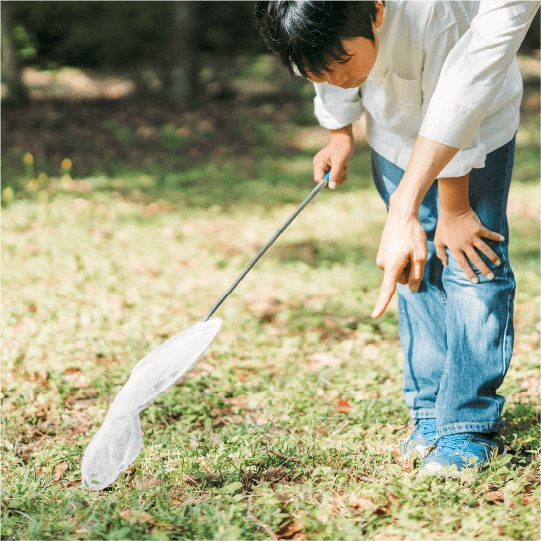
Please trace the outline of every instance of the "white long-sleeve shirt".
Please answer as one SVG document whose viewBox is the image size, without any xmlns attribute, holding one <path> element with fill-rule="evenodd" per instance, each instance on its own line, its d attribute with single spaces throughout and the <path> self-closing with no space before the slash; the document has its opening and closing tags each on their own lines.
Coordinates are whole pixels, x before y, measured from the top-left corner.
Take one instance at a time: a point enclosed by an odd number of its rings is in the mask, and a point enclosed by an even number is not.
<svg viewBox="0 0 541 541">
<path fill-rule="evenodd" d="M 448 55 L 419 133 L 426 137 L 455 148 L 463 148 L 474 135 L 483 121 L 493 109 L 492 103 L 503 87 L 504 94 L 513 83 L 506 77 L 517 52 L 540 5 L 539 1 L 485 1 L 480 2 L 478 13 L 473 20 L 470 28 L 462 37 Z"/>
<path fill-rule="evenodd" d="M 402 169 L 406 169 L 414 145 L 438 82 L 441 70 L 449 53 L 469 30 L 479 7 L 479 2 L 459 2 L 437 1 L 433 2 L 389 1 L 385 6 L 383 22 L 378 30 L 380 43 L 379 54 L 369 78 L 361 87 L 362 99 L 356 89 L 343 89 L 324 83 L 316 83 L 315 113 L 321 125 L 329 129 L 337 129 L 359 119 L 364 108 L 367 115 L 367 139 L 374 150 Z M 522 95 L 522 82 L 514 54 L 504 77 L 505 84 L 498 90 L 484 117 L 457 154 L 440 174 L 441 178 L 463 176 L 473 168 L 483 167 L 486 155 L 511 140 L 518 127 L 520 102 Z M 454 122 L 453 118 L 440 118 L 439 122 Z"/>
</svg>

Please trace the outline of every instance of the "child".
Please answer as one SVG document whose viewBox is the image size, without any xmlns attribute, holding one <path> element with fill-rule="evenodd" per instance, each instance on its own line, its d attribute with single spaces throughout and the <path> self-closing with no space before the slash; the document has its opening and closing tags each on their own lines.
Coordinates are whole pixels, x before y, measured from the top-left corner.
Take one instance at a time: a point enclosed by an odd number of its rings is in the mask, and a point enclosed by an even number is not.
<svg viewBox="0 0 541 541">
<path fill-rule="evenodd" d="M 404 397 L 416 426 L 414 432 L 401 448 L 404 458 L 421 454 L 421 470 L 428 473 L 462 471 L 474 465 L 483 469 L 500 448 L 495 438 L 503 425 L 501 416 L 504 398 L 496 393 L 506 374 L 512 353 L 514 278 L 508 259 L 508 227 L 505 212 L 513 165 L 515 133 L 518 127 L 522 83 L 515 59 L 500 90 L 474 138 L 447 165 L 419 203 L 419 218 L 427 237 L 426 252 L 419 255 L 419 261 L 426 259 L 424 274 L 411 289 L 407 287 L 406 271 L 399 281 L 399 332 L 404 355 Z M 478 2 L 366 2 L 258 1 L 255 10 L 257 24 L 270 49 L 278 54 L 289 70 L 313 81 L 316 90 L 315 113 L 321 125 L 331 130 L 329 144 L 314 157 L 315 180 L 320 181 L 325 171 L 331 169 L 330 188 L 346 181 L 345 173 L 354 148 L 351 125 L 366 110 L 367 138 L 372 149 L 372 173 L 377 188 L 387 207 L 403 175 L 446 56 L 468 28 L 478 8 Z"/>
</svg>

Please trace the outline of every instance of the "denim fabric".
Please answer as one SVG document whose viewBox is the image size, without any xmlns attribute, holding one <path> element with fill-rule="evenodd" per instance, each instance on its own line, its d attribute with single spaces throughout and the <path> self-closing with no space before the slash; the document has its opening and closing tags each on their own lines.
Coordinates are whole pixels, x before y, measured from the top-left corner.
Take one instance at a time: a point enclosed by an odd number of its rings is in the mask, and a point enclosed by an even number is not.
<svg viewBox="0 0 541 541">
<path fill-rule="evenodd" d="M 479 284 L 472 284 L 460 268 L 448 249 L 448 264 L 445 268 L 436 255 L 434 242 L 439 206 L 437 180 L 425 196 L 418 215 L 427 235 L 428 255 L 424 277 L 417 293 L 412 293 L 407 286 L 398 284 L 399 316 L 399 333 L 404 355 L 404 377 L 403 394 L 412 418 L 436 418 L 437 437 L 464 432 L 488 433 L 500 430 L 503 425 L 501 417 L 504 398 L 496 393 L 503 381 L 511 359 L 513 344 L 513 307 L 515 283 L 508 256 L 509 232 L 506 211 L 509 188 L 513 169 L 515 137 L 509 143 L 487 155 L 485 168 L 471 170 L 469 178 L 470 205 L 487 228 L 505 236 L 504 242 L 486 241 L 500 258 L 501 264 L 497 266 L 482 256 L 496 277 L 490 282 L 472 265 L 479 279 Z M 389 198 L 405 172 L 372 150 L 372 171 L 375 184 L 384 202 L 389 206 Z"/>
</svg>

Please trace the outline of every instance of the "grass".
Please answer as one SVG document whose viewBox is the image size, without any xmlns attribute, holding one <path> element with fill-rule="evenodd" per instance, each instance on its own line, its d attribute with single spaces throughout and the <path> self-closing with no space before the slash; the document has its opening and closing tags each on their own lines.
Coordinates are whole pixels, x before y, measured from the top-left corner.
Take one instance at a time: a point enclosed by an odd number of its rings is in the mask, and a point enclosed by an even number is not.
<svg viewBox="0 0 541 541">
<path fill-rule="evenodd" d="M 60 174 L 43 173 L 38 163 L 14 166 L 3 200 L 2 330 L 3 334 L 2 409 L 2 539 L 475 539 L 539 539 L 539 188 L 539 165 L 532 137 L 539 131 L 534 121 L 524 124 L 518 138 L 517 181 L 510 191 L 511 256 L 517 280 L 515 354 L 501 393 L 507 396 L 503 440 L 509 452 L 481 476 L 445 481 L 417 477 L 418 471 L 398 458 L 398 442 L 409 435 L 408 414 L 401 395 L 402 354 L 398 339 L 396 298 L 380 321 L 370 319 L 382 275 L 374 262 L 386 210 L 370 182 L 369 158 L 363 147 L 353 161 L 349 183 L 335 192 L 322 191 L 267 253 L 217 312 L 224 325 L 203 360 L 183 379 L 141 414 L 145 447 L 134 464 L 105 491 L 94 493 L 79 487 L 82 454 L 135 363 L 164 340 L 201 320 L 249 261 L 312 187 L 310 175 L 311 152 L 280 147 L 279 138 L 293 128 L 287 125 L 265 134 L 270 149 L 198 159 L 180 171 L 167 164 L 144 174 L 138 169 L 110 174 L 98 170 L 77 178 L 66 162 Z M 108 124 L 122 141 L 129 136 L 116 125 Z M 236 125 L 239 135 L 252 120 L 246 117 Z"/>
<path fill-rule="evenodd" d="M 142 414 L 145 448 L 130 471 L 104 492 L 92 493 L 77 487 L 81 455 L 134 364 L 163 340 L 200 320 L 291 210 L 288 204 L 199 208 L 164 201 L 134 201 L 106 191 L 88 192 L 82 197 L 60 192 L 46 201 L 17 200 L 3 210 L 3 336 L 3 539 L 92 539 L 267 539 L 270 531 L 284 537 L 329 539 L 442 537 L 446 538 L 529 539 L 537 538 L 538 469 L 538 222 L 525 214 L 512 215 L 512 249 L 518 283 L 516 353 L 502 392 L 507 395 L 505 442 L 511 452 L 482 477 L 444 483 L 418 479 L 416 470 L 404 469 L 396 455 L 398 440 L 407 436 L 407 412 L 400 393 L 402 354 L 398 343 L 396 302 L 380 322 L 369 319 L 381 276 L 373 263 L 385 212 L 373 189 L 357 189 L 354 177 L 347 192 L 324 192 L 309 206 L 217 312 L 225 323 L 207 355 L 183 381 L 167 392 Z M 535 199 L 537 188 L 521 185 L 516 198 Z M 343 398 L 351 407 L 338 406 Z"/>
</svg>

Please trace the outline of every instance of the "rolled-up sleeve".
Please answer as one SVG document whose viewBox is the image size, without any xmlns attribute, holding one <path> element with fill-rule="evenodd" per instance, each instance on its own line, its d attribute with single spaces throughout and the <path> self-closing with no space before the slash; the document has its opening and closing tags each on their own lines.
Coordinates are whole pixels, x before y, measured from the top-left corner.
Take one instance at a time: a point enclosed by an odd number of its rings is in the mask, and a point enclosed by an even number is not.
<svg viewBox="0 0 541 541">
<path fill-rule="evenodd" d="M 480 3 L 479 12 L 473 20 L 471 27 L 462 37 L 448 55 L 426 112 L 419 134 L 423 136 L 455 148 L 463 149 L 473 139 L 503 83 L 513 60 L 540 5 L 539 1 L 489 1 L 485 0 Z"/>
<path fill-rule="evenodd" d="M 321 126 L 330 130 L 338 129 L 348 125 L 360 119 L 362 111 L 362 106 L 358 88 L 344 89 L 325 83 L 314 83 L 316 94 L 314 101 L 314 109 L 315 115 Z"/>
</svg>

